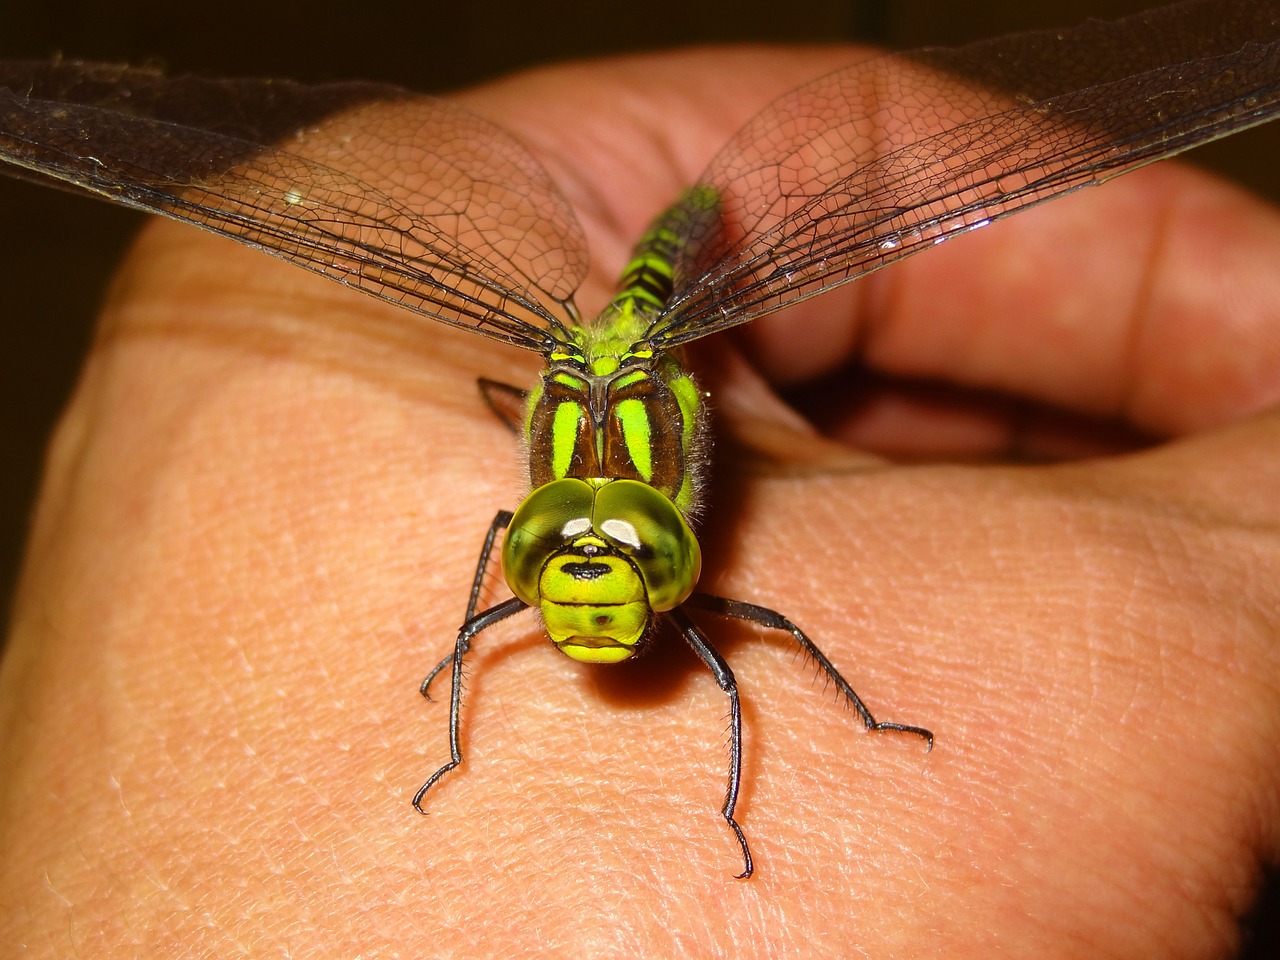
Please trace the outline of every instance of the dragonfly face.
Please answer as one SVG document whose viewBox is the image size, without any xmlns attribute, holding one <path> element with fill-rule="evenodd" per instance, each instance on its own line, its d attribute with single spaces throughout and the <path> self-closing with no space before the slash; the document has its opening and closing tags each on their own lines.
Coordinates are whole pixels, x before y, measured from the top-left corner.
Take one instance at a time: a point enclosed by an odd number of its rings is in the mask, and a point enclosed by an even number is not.
<svg viewBox="0 0 1280 960">
<path fill-rule="evenodd" d="M 702 557 L 688 520 L 698 509 L 704 398 L 677 361 L 681 344 L 757 319 L 997 219 L 1280 115 L 1280 0 L 1191 0 L 1123 20 L 867 60 L 801 86 L 764 109 L 724 146 L 687 192 L 642 238 L 613 303 L 594 324 L 581 325 L 571 299 L 587 275 L 586 238 L 566 198 L 531 154 L 496 126 L 449 103 L 373 85 L 203 80 L 79 62 L 0 64 L 0 158 L 20 176 L 49 181 L 206 227 L 403 307 L 406 324 L 428 319 L 541 354 L 548 364 L 525 409 L 532 491 L 514 514 L 500 510 L 486 534 L 456 645 L 421 685 L 451 667 L 450 760 L 420 787 L 413 804 L 462 760 L 459 732 L 463 661 L 476 637 L 496 622 L 537 605 L 558 648 L 587 662 L 615 662 L 635 655 L 656 618 L 672 622 L 709 670 L 730 702 L 730 771 L 722 814 L 740 846 L 746 878 L 754 866 L 735 812 L 741 768 L 741 708 L 734 674 L 688 613 L 694 609 L 788 632 L 854 707 L 866 728 L 933 737 L 925 728 L 877 721 L 823 652 L 792 621 L 762 606 L 695 593 Z M 513 597 L 482 610 L 488 564 L 505 529 L 501 555 Z"/>
<path fill-rule="evenodd" d="M 503 571 L 514 594 L 527 604 L 540 607 L 551 639 L 568 656 L 585 662 L 612 663 L 627 659 L 640 649 L 654 614 L 669 611 L 685 601 L 694 590 L 701 568 L 701 551 L 695 536 L 675 504 L 653 488 L 636 480 L 564 478 L 542 485 L 527 497 L 515 513 L 503 544 Z"/>
</svg>

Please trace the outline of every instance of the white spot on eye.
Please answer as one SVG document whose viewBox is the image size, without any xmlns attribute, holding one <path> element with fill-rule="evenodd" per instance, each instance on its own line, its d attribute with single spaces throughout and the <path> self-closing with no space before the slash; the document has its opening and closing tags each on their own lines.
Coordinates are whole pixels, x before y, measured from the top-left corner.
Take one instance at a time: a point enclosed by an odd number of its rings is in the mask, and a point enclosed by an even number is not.
<svg viewBox="0 0 1280 960">
<path fill-rule="evenodd" d="M 641 546 L 640 538 L 638 532 L 632 523 L 618 518 L 614 518 L 605 521 L 601 526 L 601 532 L 614 541 L 635 549 Z"/>
<path fill-rule="evenodd" d="M 572 539 L 590 531 L 590 519 L 585 518 L 575 518 L 569 521 L 562 527 L 561 536 L 566 539 Z"/>
</svg>

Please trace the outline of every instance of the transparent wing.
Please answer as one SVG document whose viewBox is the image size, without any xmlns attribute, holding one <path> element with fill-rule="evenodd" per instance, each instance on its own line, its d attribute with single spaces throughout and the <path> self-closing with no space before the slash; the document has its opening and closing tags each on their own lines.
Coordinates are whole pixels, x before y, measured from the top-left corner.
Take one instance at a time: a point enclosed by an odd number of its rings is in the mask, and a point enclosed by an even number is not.
<svg viewBox="0 0 1280 960">
<path fill-rule="evenodd" d="M 950 50 L 932 49 L 864 61 L 791 91 L 749 122 L 716 157 L 701 178 L 722 197 L 722 226 L 691 237 L 676 268 L 677 293 L 650 332 L 657 346 L 670 346 L 758 318 L 1006 215 L 1276 116 L 1280 108 L 1280 0 L 1195 0 L 1110 23 L 1091 21 L 1071 30 L 1024 33 Z"/>
<path fill-rule="evenodd" d="M 570 299 L 587 269 L 585 237 L 568 204 L 535 159 L 507 133 L 450 103 L 374 84 L 302 85 L 288 82 L 168 78 L 153 70 L 65 62 L 0 64 L 0 159 L 15 165 L 20 176 L 59 184 L 207 227 L 425 316 L 540 352 L 574 315 Z"/>
</svg>

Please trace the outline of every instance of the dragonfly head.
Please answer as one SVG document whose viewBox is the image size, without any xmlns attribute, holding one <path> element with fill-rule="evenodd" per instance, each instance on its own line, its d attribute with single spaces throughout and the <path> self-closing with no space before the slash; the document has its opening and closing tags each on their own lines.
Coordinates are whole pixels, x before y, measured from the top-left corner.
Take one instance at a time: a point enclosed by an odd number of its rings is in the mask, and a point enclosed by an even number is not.
<svg viewBox="0 0 1280 960">
<path fill-rule="evenodd" d="M 552 641 L 564 654 L 583 662 L 610 663 L 628 659 L 643 647 L 653 615 L 675 608 L 692 593 L 700 573 L 700 547 L 682 514 L 668 498 L 650 486 L 635 480 L 586 480 L 571 478 L 552 481 L 534 490 L 516 510 L 503 544 L 503 570 L 510 588 L 521 600 L 540 608 Z"/>
</svg>

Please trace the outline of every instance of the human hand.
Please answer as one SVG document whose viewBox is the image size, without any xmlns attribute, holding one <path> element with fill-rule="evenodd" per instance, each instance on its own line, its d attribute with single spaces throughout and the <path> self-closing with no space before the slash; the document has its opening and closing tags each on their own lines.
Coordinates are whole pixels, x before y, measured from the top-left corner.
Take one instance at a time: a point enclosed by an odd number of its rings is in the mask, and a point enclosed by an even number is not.
<svg viewBox="0 0 1280 960">
<path fill-rule="evenodd" d="M 531 384 L 537 359 L 445 328 L 412 333 L 398 312 L 224 241 L 166 223 L 147 229 L 116 284 L 83 380 L 52 450 L 4 670 L 3 941 L 51 956 L 222 954 L 508 956 L 559 954 L 877 956 L 1207 956 L 1228 954 L 1262 862 L 1276 859 L 1278 510 L 1280 356 L 1276 212 L 1209 178 L 1170 165 L 1052 203 L 744 329 L 736 347 L 710 345 L 699 356 L 729 437 L 707 536 L 705 589 L 779 608 L 820 643 L 880 718 L 931 727 L 939 743 L 927 756 L 913 738 L 868 737 L 778 639 L 735 624 L 706 623 L 743 688 L 748 747 L 740 817 L 758 861 L 754 880 L 734 884 L 737 851 L 717 812 L 724 775 L 723 695 L 674 639 L 632 667 L 586 668 L 551 653 L 531 616 L 485 633 L 470 663 L 463 767 L 430 796 L 425 820 L 407 802 L 445 755 L 446 704 L 424 705 L 415 684 L 450 645 L 485 524 L 522 494 L 510 437 L 476 397 L 476 376 Z M 598 306 L 630 243 L 739 124 L 776 93 L 850 59 L 849 51 L 715 51 L 557 68 L 474 91 L 466 103 L 514 131 L 539 154 L 581 213 L 597 264 L 581 299 Z M 810 432 L 768 393 L 766 379 L 792 382 L 852 363 L 855 353 L 873 372 L 989 390 L 1172 438 L 1146 451 L 1046 465 L 891 465 Z M 912 454 L 1063 450 L 1060 432 L 1007 417 L 984 396 L 958 419 L 891 381 L 829 426 L 847 438 Z"/>
</svg>

